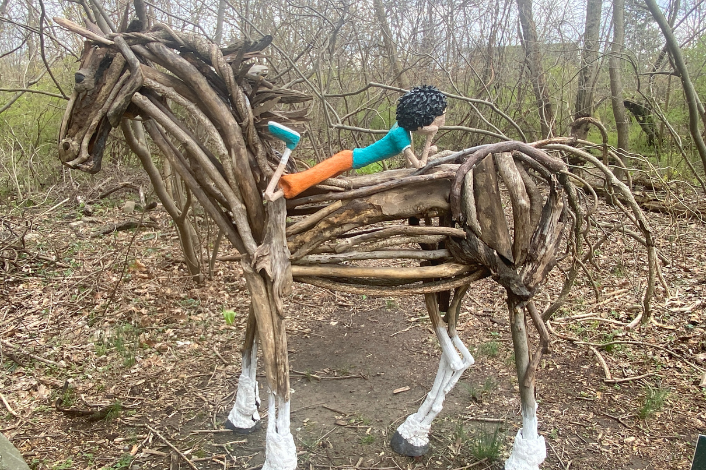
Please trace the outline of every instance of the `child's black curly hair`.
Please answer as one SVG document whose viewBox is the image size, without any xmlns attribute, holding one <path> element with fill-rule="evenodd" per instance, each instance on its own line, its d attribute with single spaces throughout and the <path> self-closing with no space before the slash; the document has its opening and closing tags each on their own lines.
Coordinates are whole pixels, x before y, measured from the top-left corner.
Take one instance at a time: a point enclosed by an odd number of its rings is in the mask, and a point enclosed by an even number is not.
<svg viewBox="0 0 706 470">
<path fill-rule="evenodd" d="M 420 128 L 431 124 L 435 118 L 443 114 L 447 106 L 446 96 L 435 87 L 430 85 L 421 85 L 423 86 L 413 88 L 408 92 L 399 98 L 396 113 L 396 117 L 398 125 L 408 131 L 415 131 Z"/>
</svg>

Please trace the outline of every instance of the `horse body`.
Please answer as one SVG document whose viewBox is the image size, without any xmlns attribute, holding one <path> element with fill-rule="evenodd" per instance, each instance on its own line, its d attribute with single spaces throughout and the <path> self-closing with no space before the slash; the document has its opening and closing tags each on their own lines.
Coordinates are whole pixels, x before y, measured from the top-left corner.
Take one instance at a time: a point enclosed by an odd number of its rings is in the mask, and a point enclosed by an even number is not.
<svg viewBox="0 0 706 470">
<path fill-rule="evenodd" d="M 260 74 L 248 74 L 247 58 L 258 55 L 260 45 L 241 44 L 224 55 L 219 48 L 203 39 L 158 26 L 152 30 L 99 36 L 63 19 L 61 24 L 88 38 L 72 97 L 61 126 L 59 157 L 66 166 L 97 173 L 109 130 L 120 125 L 132 149 L 144 156 L 146 145 L 141 140 L 144 128 L 174 170 L 242 256 L 243 271 L 252 298 L 237 395 L 225 426 L 237 432 L 248 433 L 258 428 L 260 402 L 256 372 L 258 344 L 263 355 L 268 385 L 268 421 L 265 470 L 296 469 L 296 451 L 289 425 L 289 372 L 282 300 L 294 280 L 344 291 L 365 294 L 422 295 L 443 353 L 433 386 L 420 408 L 400 425 L 390 443 L 396 452 L 410 456 L 422 455 L 429 449 L 429 427 L 442 408 L 445 397 L 474 359 L 455 331 L 459 309 L 470 284 L 489 275 L 506 287 L 522 406 L 523 426 L 517 435 L 506 469 L 537 469 L 546 456 L 543 438 L 537 433 L 535 375 L 540 359 L 550 346 L 545 326 L 530 299 L 553 265 L 569 219 L 576 222 L 572 188 L 562 175 L 563 163 L 526 144 L 506 142 L 457 153 L 418 170 L 399 170 L 353 179 L 339 178 L 290 201 L 263 203 L 262 192 L 273 172 L 270 162 L 273 152 L 263 130 L 269 119 L 295 124 L 306 112 L 275 110 L 274 105 L 305 102 L 309 96 L 268 84 Z M 419 267 L 370 267 L 342 264 L 365 259 L 420 260 Z M 540 334 L 540 346 L 531 354 L 526 329 L 528 317 Z M 186 110 L 199 128 L 190 128 L 169 108 L 173 102 Z M 148 157 L 141 158 L 155 185 Z M 302 218 L 287 228 L 286 216 Z M 503 201 L 511 208 L 511 221 L 506 217 Z M 140 117 L 131 126 L 122 119 Z M 197 134 L 208 136 L 208 142 L 198 140 Z M 157 71 L 155 63 L 170 73 Z M 408 225 L 390 223 L 409 220 Z"/>
</svg>

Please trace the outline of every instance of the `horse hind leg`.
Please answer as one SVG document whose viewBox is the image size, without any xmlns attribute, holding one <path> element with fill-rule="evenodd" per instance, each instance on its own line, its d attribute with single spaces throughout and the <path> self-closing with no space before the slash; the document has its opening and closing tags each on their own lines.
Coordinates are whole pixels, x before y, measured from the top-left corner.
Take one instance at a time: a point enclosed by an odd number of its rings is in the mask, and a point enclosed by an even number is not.
<svg viewBox="0 0 706 470">
<path fill-rule="evenodd" d="M 541 357 L 542 346 L 535 353 L 534 360 L 530 360 L 524 312 L 522 308 L 518 306 L 518 302 L 510 296 L 508 304 L 510 310 L 511 326 L 514 352 L 520 391 L 522 419 L 522 427 L 518 432 L 515 438 L 510 456 L 505 463 L 505 470 L 539 470 L 539 465 L 546 459 L 546 444 L 543 436 L 539 435 L 536 411 L 537 407 L 535 396 L 535 388 L 534 373 Z"/>
<path fill-rule="evenodd" d="M 258 411 L 260 404 L 258 385 L 256 376 L 257 368 L 257 328 L 254 313 L 251 306 L 246 332 L 242 358 L 242 369 L 238 384 L 235 403 L 225 424 L 225 428 L 233 430 L 236 434 L 248 434 L 260 429 L 260 417 Z"/>
<path fill-rule="evenodd" d="M 406 420 L 398 427 L 391 440 L 391 448 L 399 454 L 414 457 L 424 455 L 429 449 L 429 439 L 428 435 L 432 421 L 441 411 L 446 394 L 452 389 L 466 369 L 474 363 L 473 357 L 458 336 L 455 329 L 456 312 L 446 318 L 452 319 L 449 324 L 450 335 L 446 328 L 441 324 L 438 307 L 438 300 L 436 294 L 426 294 L 425 298 L 428 311 L 442 350 L 439 368 L 432 388 L 417 412 L 408 416 Z M 465 290 L 456 292 L 456 296 L 463 295 Z M 460 303 L 455 301 L 452 305 L 457 308 Z"/>
</svg>

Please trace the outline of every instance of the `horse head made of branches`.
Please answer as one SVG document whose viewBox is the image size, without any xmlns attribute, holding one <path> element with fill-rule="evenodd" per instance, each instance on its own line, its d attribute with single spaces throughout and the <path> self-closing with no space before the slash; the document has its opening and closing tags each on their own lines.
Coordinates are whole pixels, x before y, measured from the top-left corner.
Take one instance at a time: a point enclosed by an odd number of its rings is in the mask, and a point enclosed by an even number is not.
<svg viewBox="0 0 706 470">
<path fill-rule="evenodd" d="M 71 168 L 95 173 L 100 170 L 103 153 L 107 139 L 115 121 L 121 119 L 127 107 L 115 102 L 117 85 L 127 79 L 124 59 L 117 49 L 86 40 L 80 62 L 80 68 L 75 74 L 75 87 L 62 121 L 59 140 L 59 156 L 62 163 Z"/>
</svg>

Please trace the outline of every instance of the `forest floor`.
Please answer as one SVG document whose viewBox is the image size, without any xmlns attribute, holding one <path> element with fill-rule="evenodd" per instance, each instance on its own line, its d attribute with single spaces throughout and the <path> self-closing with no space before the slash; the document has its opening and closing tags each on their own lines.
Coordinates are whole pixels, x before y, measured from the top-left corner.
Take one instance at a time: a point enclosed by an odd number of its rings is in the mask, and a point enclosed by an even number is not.
<svg viewBox="0 0 706 470">
<path fill-rule="evenodd" d="M 125 212 L 124 203 L 136 195 L 120 191 L 93 204 L 94 215 L 85 216 L 75 196 L 92 197 L 86 190 L 67 187 L 29 209 L 0 207 L 1 282 L 0 287 L 0 431 L 12 441 L 33 469 L 256 469 L 264 462 L 265 427 L 245 437 L 223 430 L 240 372 L 240 351 L 250 301 L 238 262 L 216 262 L 212 278 L 197 286 L 185 272 L 174 231 L 165 211 Z M 292 374 L 292 427 L 301 469 L 500 469 L 521 423 L 505 296 L 499 285 L 488 279 L 475 285 L 463 304 L 459 333 L 477 360 L 446 399 L 444 409 L 432 426 L 430 454 L 413 460 L 393 453 L 387 441 L 401 421 L 416 409 L 433 383 L 440 353 L 420 297 L 369 297 L 337 293 L 298 283 L 285 302 Z M 553 319 L 553 353 L 544 357 L 538 376 L 538 416 L 547 447 L 546 469 L 689 469 L 698 433 L 706 433 L 706 390 L 699 385 L 706 365 L 706 232 L 703 221 L 650 214 L 670 292 L 658 286 L 652 309 L 657 322 L 631 329 L 625 327 L 639 312 L 646 276 L 645 250 L 626 237 L 612 236 L 587 264 L 594 286 L 582 272 L 565 306 Z M 564 276 L 557 268 L 536 298 L 541 309 L 557 296 Z M 95 236 L 102 228 L 129 220 L 143 221 L 140 229 Z M 595 217 L 606 223 L 618 223 L 625 218 L 603 205 Z M 235 311 L 235 322 L 227 325 L 223 312 Z M 614 380 L 607 380 L 599 355 Z M 235 253 L 224 243 L 221 256 Z M 260 379 L 261 396 L 265 399 L 265 381 Z"/>
</svg>

